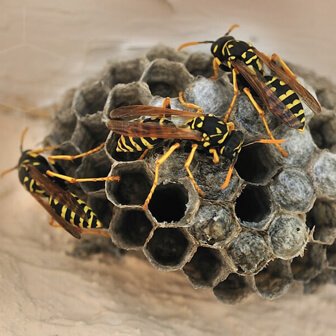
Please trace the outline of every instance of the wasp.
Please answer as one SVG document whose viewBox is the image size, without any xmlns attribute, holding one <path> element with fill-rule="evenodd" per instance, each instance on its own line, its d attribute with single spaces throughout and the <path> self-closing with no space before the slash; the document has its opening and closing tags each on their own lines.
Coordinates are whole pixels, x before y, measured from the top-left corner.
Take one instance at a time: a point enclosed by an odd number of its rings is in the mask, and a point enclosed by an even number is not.
<svg viewBox="0 0 336 336">
<path fill-rule="evenodd" d="M 305 119 L 304 110 L 301 102 L 300 97 L 315 114 L 321 112 L 321 106 L 317 101 L 297 80 L 295 75 L 281 57 L 276 54 L 269 57 L 255 48 L 254 46 L 246 42 L 237 40 L 229 34 L 239 25 L 232 25 L 224 36 L 214 41 L 187 42 L 181 45 L 178 50 L 194 45 L 207 43 L 211 44 L 211 51 L 213 58 L 214 80 L 218 77 L 219 68 L 226 72 L 231 72 L 234 91 L 233 97 L 228 109 L 224 117 L 224 121 L 228 120 L 240 91 L 238 86 L 243 86 L 243 90 L 257 111 L 263 123 L 269 138 L 274 139 L 273 135 L 269 127 L 263 110 L 256 101 L 251 93 L 251 89 L 259 97 L 266 109 L 277 117 L 289 127 L 303 131 L 305 126 Z M 276 75 L 270 76 L 265 76 L 264 69 L 264 64 Z M 283 156 L 289 155 L 279 144 L 275 144 Z"/>
<path fill-rule="evenodd" d="M 155 163 L 155 171 L 153 183 L 149 193 L 143 205 L 146 210 L 158 183 L 160 166 L 171 156 L 174 151 L 181 147 L 181 141 L 186 140 L 191 142 L 191 150 L 185 162 L 184 167 L 193 185 L 200 195 L 204 197 L 204 193 L 198 185 L 193 176 L 190 166 L 197 150 L 205 151 L 208 155 L 212 156 L 212 160 L 214 164 L 218 164 L 222 158 L 229 160 L 230 164 L 224 181 L 220 188 L 225 189 L 229 184 L 238 155 L 242 148 L 255 142 L 275 144 L 281 143 L 285 140 L 265 139 L 260 139 L 244 145 L 244 135 L 241 131 L 237 130 L 232 122 L 225 122 L 214 115 L 208 114 L 203 114 L 202 110 L 196 105 L 185 102 L 181 93 L 180 100 L 182 104 L 188 107 L 197 107 L 197 112 L 176 110 L 170 108 L 170 104 L 164 103 L 162 107 L 140 105 L 126 106 L 120 107 L 110 112 L 109 118 L 106 122 L 108 128 L 112 131 L 120 135 L 120 148 L 133 152 L 137 151 L 143 153 L 168 140 L 174 140 L 174 142 L 169 148 Z M 181 125 L 176 125 L 175 117 L 181 120 Z M 164 100 L 169 102 L 169 97 Z"/>
<path fill-rule="evenodd" d="M 55 172 L 56 166 L 52 164 L 41 154 L 56 147 L 47 147 L 39 149 L 29 150 L 23 150 L 23 139 L 27 129 L 22 133 L 20 147 L 21 155 L 18 164 L 13 168 L 7 170 L 2 173 L 1 177 L 13 170 L 17 169 L 20 182 L 24 187 L 44 208 L 59 225 L 76 238 L 80 238 L 82 234 L 94 234 L 109 237 L 108 233 L 103 229 L 103 224 L 91 208 L 86 203 L 86 202 L 67 189 L 65 181 L 70 183 L 89 182 L 104 181 L 108 180 L 113 181 L 119 181 L 119 176 L 113 176 L 94 178 L 85 178 L 79 179 Z"/>
</svg>

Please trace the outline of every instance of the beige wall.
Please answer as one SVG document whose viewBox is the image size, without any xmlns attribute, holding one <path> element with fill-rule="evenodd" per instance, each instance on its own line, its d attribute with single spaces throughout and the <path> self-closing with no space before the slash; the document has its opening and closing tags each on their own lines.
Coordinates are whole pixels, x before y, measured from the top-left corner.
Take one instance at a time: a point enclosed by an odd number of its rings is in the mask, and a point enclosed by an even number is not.
<svg viewBox="0 0 336 336">
<path fill-rule="evenodd" d="M 265 0 L 243 1 L 210 0 L 204 1 L 180 0 L 70 0 L 51 1 L 41 0 L 0 0 L 0 109 L 18 109 L 26 111 L 57 100 L 64 91 L 101 69 L 107 60 L 113 58 L 130 58 L 143 53 L 154 44 L 160 42 L 175 46 L 185 41 L 197 39 L 213 39 L 223 34 L 231 23 L 239 23 L 242 27 L 234 33 L 237 38 L 253 41 L 258 48 L 268 53 L 277 52 L 288 60 L 315 69 L 319 73 L 336 80 L 335 35 L 336 25 L 334 15 L 336 7 L 336 2 L 331 0 L 316 1 L 290 0 L 275 1 Z"/>
</svg>

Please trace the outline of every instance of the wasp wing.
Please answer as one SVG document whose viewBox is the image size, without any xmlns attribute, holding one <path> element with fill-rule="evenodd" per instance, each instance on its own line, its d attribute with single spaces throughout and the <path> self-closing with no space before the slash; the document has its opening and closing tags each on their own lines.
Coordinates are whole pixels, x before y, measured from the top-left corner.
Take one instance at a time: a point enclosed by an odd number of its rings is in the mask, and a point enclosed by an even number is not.
<svg viewBox="0 0 336 336">
<path fill-rule="evenodd" d="M 28 170 L 30 175 L 50 196 L 58 201 L 69 209 L 74 212 L 85 220 L 88 220 L 87 215 L 82 207 L 78 202 L 76 198 L 69 192 L 61 187 L 44 175 L 35 167 L 31 165 L 27 165 Z M 76 238 L 78 238 L 78 232 L 81 232 L 81 229 L 64 220 L 63 218 L 56 214 L 54 210 L 53 210 L 48 203 L 47 205 L 41 198 L 39 202 L 59 223 L 59 224 L 72 234 L 76 231 L 77 233 Z M 36 199 L 37 194 L 32 194 Z M 44 205 L 40 202 L 41 200 L 44 204 Z"/>
<path fill-rule="evenodd" d="M 154 117 L 158 118 L 175 116 L 186 119 L 190 119 L 195 118 L 198 114 L 195 112 L 185 111 L 167 108 L 153 106 L 143 105 L 131 105 L 119 107 L 115 109 L 110 112 L 110 119 L 113 120 L 117 119 L 128 120 L 136 119 L 142 117 Z"/>
<path fill-rule="evenodd" d="M 81 237 L 81 230 L 80 228 L 73 225 L 64 220 L 61 216 L 59 216 L 49 204 L 49 203 L 44 200 L 37 194 L 31 193 L 31 194 L 44 208 L 62 227 L 74 237 L 78 239 L 82 238 Z"/>
<path fill-rule="evenodd" d="M 185 140 L 202 141 L 202 135 L 200 132 L 186 128 L 177 127 L 170 124 L 169 125 L 152 122 L 125 121 L 123 120 L 109 120 L 107 123 L 107 127 L 115 133 L 129 137 L 147 137 L 163 139 L 178 139 Z"/>
<path fill-rule="evenodd" d="M 245 80 L 249 83 L 268 110 L 283 121 L 286 125 L 292 128 L 301 128 L 301 123 L 295 116 L 286 106 L 275 94 L 266 84 L 265 79 L 257 72 L 253 73 L 248 67 L 245 63 L 237 59 L 232 61 L 232 64 L 237 71 L 243 76 Z"/>
<path fill-rule="evenodd" d="M 281 66 L 277 63 L 271 60 L 263 53 L 254 48 L 256 54 L 264 64 L 266 64 L 268 68 L 272 71 L 284 82 L 294 91 L 300 96 L 311 110 L 315 113 L 321 113 L 321 107 L 318 101 L 312 96 L 310 92 L 306 89 L 298 82 L 296 78 L 285 72 Z"/>
</svg>

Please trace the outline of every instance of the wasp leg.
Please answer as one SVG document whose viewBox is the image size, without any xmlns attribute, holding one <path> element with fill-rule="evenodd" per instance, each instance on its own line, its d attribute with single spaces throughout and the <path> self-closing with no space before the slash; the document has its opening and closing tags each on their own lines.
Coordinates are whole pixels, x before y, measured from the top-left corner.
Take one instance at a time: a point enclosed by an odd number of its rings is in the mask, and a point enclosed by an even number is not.
<svg viewBox="0 0 336 336">
<path fill-rule="evenodd" d="M 51 216 L 49 221 L 49 225 L 56 228 L 62 227 L 56 222 L 55 223 L 55 219 Z"/>
<path fill-rule="evenodd" d="M 244 88 L 243 90 L 257 111 L 260 117 L 261 118 L 267 133 L 271 140 L 276 140 L 273 135 L 270 129 L 269 128 L 267 121 L 266 121 L 264 112 L 262 109 L 255 100 L 252 95 L 249 89 L 248 88 Z M 277 148 L 283 157 L 287 157 L 288 155 L 287 151 L 284 150 L 278 143 L 274 143 L 274 144 Z"/>
<path fill-rule="evenodd" d="M 211 79 L 216 80 L 218 79 L 219 75 L 219 65 L 215 57 L 212 62 L 213 72 L 213 76 L 212 74 Z"/>
<path fill-rule="evenodd" d="M 226 189 L 228 186 L 231 180 L 232 175 L 234 167 L 236 160 L 234 160 L 229 167 L 224 183 L 221 185 L 221 189 Z"/>
<path fill-rule="evenodd" d="M 194 109 L 196 110 L 196 113 L 201 114 L 203 114 L 203 109 L 199 106 L 195 104 L 187 102 L 186 101 L 184 97 L 184 92 L 179 92 L 179 100 L 181 104 L 182 105 L 187 108 Z"/>
<path fill-rule="evenodd" d="M 171 101 L 170 97 L 166 97 L 163 101 L 162 103 L 162 107 L 165 108 L 169 108 L 170 110 L 171 106 Z"/>
<path fill-rule="evenodd" d="M 147 148 L 147 150 L 146 148 L 137 160 L 143 160 L 147 154 L 150 149 Z"/>
<path fill-rule="evenodd" d="M 203 196 L 204 198 L 205 194 L 200 188 L 195 180 L 191 171 L 190 168 L 191 163 L 193 159 L 198 146 L 197 144 L 193 144 L 192 147 L 191 151 L 186 161 L 184 166 L 188 174 L 190 179 L 196 190 L 202 198 Z"/>
<path fill-rule="evenodd" d="M 98 146 L 86 152 L 76 155 L 52 155 L 48 156 L 48 160 L 50 161 L 59 160 L 73 160 L 85 157 L 95 153 L 99 151 L 104 148 L 105 143 L 103 143 Z"/>
<path fill-rule="evenodd" d="M 270 61 L 279 63 L 285 72 L 287 74 L 291 77 L 296 78 L 296 76 L 285 62 L 280 56 L 276 54 L 272 54 Z"/>
<path fill-rule="evenodd" d="M 53 172 L 54 171 L 47 170 L 46 174 L 51 177 L 55 177 L 66 181 L 69 183 L 74 184 L 74 183 L 91 182 L 110 181 L 116 181 L 116 182 L 120 181 L 120 177 L 118 176 L 111 176 L 95 178 L 76 178 L 61 174 Z"/>
<path fill-rule="evenodd" d="M 218 153 L 216 149 L 210 149 L 209 151 L 213 156 L 213 162 L 214 164 L 218 164 L 220 161 Z"/>
<path fill-rule="evenodd" d="M 237 80 L 237 73 L 235 69 L 233 69 L 232 72 L 232 77 L 234 93 L 230 104 L 224 116 L 223 122 L 227 122 L 229 119 L 233 109 L 236 102 L 236 100 L 239 94 L 239 90 Z"/>
<path fill-rule="evenodd" d="M 102 229 L 93 229 L 81 228 L 81 234 L 95 235 L 102 236 L 108 238 L 110 238 L 111 237 L 109 233 L 106 231 Z"/>
<path fill-rule="evenodd" d="M 155 174 L 153 183 L 150 191 L 142 207 L 146 210 L 148 209 L 148 205 L 157 186 L 159 177 L 159 171 L 160 167 L 169 157 L 174 151 L 180 147 L 180 143 L 176 143 L 170 147 L 169 150 L 158 159 L 155 164 Z"/>
</svg>

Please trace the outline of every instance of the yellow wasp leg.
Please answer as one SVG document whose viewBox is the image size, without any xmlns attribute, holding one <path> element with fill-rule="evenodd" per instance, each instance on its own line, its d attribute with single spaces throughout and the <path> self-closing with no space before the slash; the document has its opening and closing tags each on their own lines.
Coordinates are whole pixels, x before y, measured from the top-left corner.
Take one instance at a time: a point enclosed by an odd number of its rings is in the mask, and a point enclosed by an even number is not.
<svg viewBox="0 0 336 336">
<path fill-rule="evenodd" d="M 211 79 L 216 80 L 218 79 L 219 75 L 219 66 L 218 62 L 216 58 L 214 58 L 212 62 L 213 72 L 213 76 L 212 74 Z"/>
<path fill-rule="evenodd" d="M 229 167 L 224 183 L 221 185 L 221 189 L 226 189 L 228 186 L 231 180 L 232 175 L 236 159 Z"/>
<path fill-rule="evenodd" d="M 155 164 L 155 174 L 153 183 L 150 191 L 142 207 L 146 210 L 148 209 L 148 205 L 157 186 L 159 177 L 159 171 L 160 167 L 169 157 L 174 151 L 180 147 L 180 143 L 176 143 L 170 147 L 169 150 L 158 159 Z"/>
<path fill-rule="evenodd" d="M 170 97 L 166 97 L 163 101 L 162 103 L 162 107 L 165 108 L 171 108 L 171 101 Z"/>
<path fill-rule="evenodd" d="M 103 143 L 98 146 L 86 152 L 76 155 L 52 155 L 48 156 L 48 160 L 50 161 L 59 160 L 73 160 L 85 157 L 95 153 L 99 151 L 104 148 L 105 143 Z"/>
<path fill-rule="evenodd" d="M 196 110 L 196 113 L 201 114 L 203 114 L 203 109 L 199 106 L 195 104 L 187 102 L 186 101 L 184 97 L 184 92 L 179 92 L 179 100 L 181 104 L 182 105 L 187 108 L 194 109 Z"/>
<path fill-rule="evenodd" d="M 244 88 L 243 90 L 257 111 L 260 117 L 261 118 L 267 133 L 270 138 L 270 139 L 275 140 L 275 139 L 270 129 L 269 128 L 267 121 L 266 121 L 264 112 L 262 109 L 255 100 L 252 95 L 249 89 L 248 88 Z M 275 143 L 274 144 L 277 148 L 283 157 L 287 157 L 288 155 L 287 151 L 284 150 L 279 144 Z"/>
<path fill-rule="evenodd" d="M 230 104 L 224 116 L 224 117 L 223 121 L 226 122 L 229 120 L 231 113 L 235 104 L 237 98 L 239 94 L 239 90 L 237 80 L 237 72 L 234 68 L 232 71 L 232 76 L 234 93 Z"/>
<path fill-rule="evenodd" d="M 204 197 L 205 194 L 200 188 L 196 182 L 190 169 L 190 166 L 193 159 L 198 146 L 197 144 L 192 144 L 192 148 L 186 161 L 184 166 L 187 172 L 192 183 L 197 191 L 201 197 Z"/>
<path fill-rule="evenodd" d="M 273 62 L 278 62 L 286 73 L 291 77 L 296 78 L 296 76 L 285 62 L 280 56 L 276 54 L 272 54 L 271 58 L 269 59 Z"/>
<path fill-rule="evenodd" d="M 109 233 L 106 231 L 102 229 L 95 229 L 81 228 L 81 234 L 95 235 L 102 236 L 108 238 L 110 238 L 111 237 Z"/>
<path fill-rule="evenodd" d="M 51 226 L 56 228 L 60 228 L 61 226 L 57 223 L 56 223 L 54 218 L 52 217 L 50 217 L 49 224 Z"/>
<path fill-rule="evenodd" d="M 218 164 L 220 160 L 219 157 L 218 152 L 217 154 L 217 150 L 213 149 L 210 149 L 209 151 L 213 156 L 213 162 L 214 164 Z"/>
<path fill-rule="evenodd" d="M 141 155 L 137 160 L 143 160 L 147 154 L 149 150 L 148 148 L 146 149 L 145 149 Z"/>
<path fill-rule="evenodd" d="M 74 183 L 91 182 L 108 181 L 116 181 L 116 182 L 120 181 L 120 177 L 118 176 L 111 176 L 95 178 L 76 178 L 61 174 L 53 172 L 54 171 L 47 170 L 46 174 L 51 177 L 55 177 L 66 181 L 69 183 L 73 184 Z"/>
</svg>

